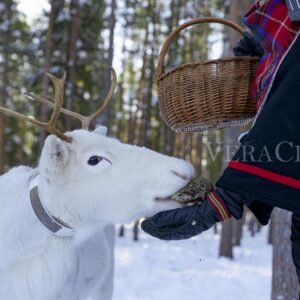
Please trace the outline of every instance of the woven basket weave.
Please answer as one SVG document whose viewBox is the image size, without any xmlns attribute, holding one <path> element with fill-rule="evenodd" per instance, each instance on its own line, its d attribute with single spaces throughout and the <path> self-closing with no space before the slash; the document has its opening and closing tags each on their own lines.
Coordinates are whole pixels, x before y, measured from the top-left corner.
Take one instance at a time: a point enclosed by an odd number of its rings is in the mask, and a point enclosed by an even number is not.
<svg viewBox="0 0 300 300">
<path fill-rule="evenodd" d="M 232 21 L 216 18 L 198 18 L 185 23 L 173 30 L 166 40 L 163 46 L 159 56 L 157 72 L 158 97 L 163 119 L 170 128 L 177 132 L 199 132 L 211 129 L 217 129 L 236 126 L 245 124 L 251 121 L 255 115 L 255 104 L 251 96 L 250 89 L 259 60 L 257 57 L 234 57 L 203 61 L 198 61 L 181 65 L 164 74 L 164 61 L 169 47 L 176 36 L 181 30 L 195 24 L 211 22 L 224 24 L 231 27 L 243 35 L 244 29 Z"/>
</svg>

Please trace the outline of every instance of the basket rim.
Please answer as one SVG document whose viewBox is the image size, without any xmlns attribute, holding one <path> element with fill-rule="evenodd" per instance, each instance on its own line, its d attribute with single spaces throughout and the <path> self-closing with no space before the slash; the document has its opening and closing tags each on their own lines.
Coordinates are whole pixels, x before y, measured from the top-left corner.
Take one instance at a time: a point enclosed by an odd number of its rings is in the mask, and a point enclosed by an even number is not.
<svg viewBox="0 0 300 300">
<path fill-rule="evenodd" d="M 187 63 L 182 64 L 173 68 L 159 77 L 156 81 L 156 82 L 158 86 L 159 82 L 172 74 L 180 70 L 189 66 L 208 65 L 206 64 L 234 61 L 250 61 L 259 62 L 260 58 L 259 57 L 243 56 L 239 56 L 237 57 L 227 57 L 215 59 L 200 61 L 202 60 L 199 60 Z"/>
<path fill-rule="evenodd" d="M 207 131 L 215 130 L 219 130 L 240 126 L 244 126 L 248 124 L 254 120 L 256 114 L 250 115 L 252 114 L 248 114 L 238 118 L 231 118 L 220 121 L 200 122 L 192 124 L 177 126 L 171 125 L 168 123 L 166 123 L 169 128 L 170 129 L 174 132 L 180 133 L 181 132 L 197 132 L 199 133 Z"/>
</svg>

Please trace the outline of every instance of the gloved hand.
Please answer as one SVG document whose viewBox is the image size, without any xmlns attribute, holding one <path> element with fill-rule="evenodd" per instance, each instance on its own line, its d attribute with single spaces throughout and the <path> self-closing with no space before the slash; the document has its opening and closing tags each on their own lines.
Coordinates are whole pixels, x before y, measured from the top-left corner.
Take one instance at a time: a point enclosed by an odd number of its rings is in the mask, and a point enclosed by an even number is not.
<svg viewBox="0 0 300 300">
<path fill-rule="evenodd" d="M 157 238 L 165 240 L 176 240 L 187 239 L 196 235 L 197 235 L 213 226 L 217 222 L 226 220 L 231 217 L 222 200 L 218 197 L 216 193 L 209 193 L 206 199 L 201 203 L 177 209 L 161 212 L 150 218 L 142 222 L 141 226 L 144 231 Z"/>
<path fill-rule="evenodd" d="M 264 53 L 264 50 L 254 36 L 253 36 L 249 33 L 245 31 L 243 35 L 243 37 L 233 49 L 235 56 L 253 56 L 262 57 Z"/>
</svg>

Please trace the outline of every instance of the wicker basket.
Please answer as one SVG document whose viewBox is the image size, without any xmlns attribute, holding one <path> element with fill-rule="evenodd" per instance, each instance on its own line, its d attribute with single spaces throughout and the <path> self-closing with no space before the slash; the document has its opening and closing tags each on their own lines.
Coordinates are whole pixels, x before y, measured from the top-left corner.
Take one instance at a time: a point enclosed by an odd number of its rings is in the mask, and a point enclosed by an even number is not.
<svg viewBox="0 0 300 300">
<path fill-rule="evenodd" d="M 251 96 L 250 91 L 251 83 L 254 78 L 259 59 L 255 57 L 233 57 L 204 61 L 198 61 L 178 66 L 167 73 L 164 73 L 164 60 L 169 47 L 176 35 L 183 29 L 195 24 L 210 22 L 224 24 L 231 27 L 243 35 L 244 29 L 232 21 L 216 18 L 198 18 L 185 23 L 173 30 L 166 40 L 159 55 L 157 74 L 156 76 L 157 80 L 159 101 L 162 116 L 167 125 L 173 130 L 177 132 L 199 132 L 210 129 L 217 129 L 245 124 L 251 121 L 255 114 L 255 104 Z"/>
</svg>

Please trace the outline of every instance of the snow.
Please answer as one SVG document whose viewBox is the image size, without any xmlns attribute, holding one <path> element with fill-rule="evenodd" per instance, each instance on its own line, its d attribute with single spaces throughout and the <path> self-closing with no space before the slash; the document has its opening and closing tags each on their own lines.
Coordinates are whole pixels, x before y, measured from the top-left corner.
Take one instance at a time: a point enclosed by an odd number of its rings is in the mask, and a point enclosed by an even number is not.
<svg viewBox="0 0 300 300">
<path fill-rule="evenodd" d="M 43 10 L 48 11 L 50 10 L 50 3 L 46 0 L 19 0 L 18 3 L 18 10 L 25 14 L 28 19 L 29 22 L 32 23 L 34 19 L 38 18 L 41 14 L 42 14 Z"/>
<path fill-rule="evenodd" d="M 76 42 L 76 48 L 81 48 L 83 45 L 83 43 L 81 39 L 77 39 Z"/>
<path fill-rule="evenodd" d="M 116 115 L 117 120 L 121 120 L 123 116 L 123 113 L 121 112 L 117 112 Z"/>
<path fill-rule="evenodd" d="M 54 74 L 58 74 L 60 70 L 60 67 L 58 66 L 52 66 L 51 68 L 50 66 L 49 73 Z"/>
<path fill-rule="evenodd" d="M 57 17 L 56 22 L 59 23 L 69 21 L 71 18 L 70 14 L 68 14 L 68 13 L 64 11 L 60 11 Z"/>
<path fill-rule="evenodd" d="M 80 6 L 87 5 L 93 5 L 92 1 L 90 0 L 79 0 L 79 4 Z"/>
<path fill-rule="evenodd" d="M 113 300 L 159 300 L 163 299 L 182 300 L 217 300 L 222 299 L 229 300 L 266 300 L 270 298 L 271 288 L 271 267 L 272 249 L 267 243 L 267 228 L 264 228 L 261 233 L 252 238 L 245 229 L 241 247 L 234 247 L 234 260 L 223 258 L 218 258 L 218 254 L 220 235 L 215 235 L 212 230 L 190 240 L 166 242 L 155 239 L 140 231 L 141 240 L 137 242 L 132 241 L 132 230 L 127 229 L 125 238 L 117 238 L 115 255 L 116 261 L 115 287 Z"/>
<path fill-rule="evenodd" d="M 78 53 L 78 57 L 83 60 L 84 59 L 86 59 L 88 55 L 88 53 L 86 51 L 82 50 L 81 49 Z"/>
<path fill-rule="evenodd" d="M 19 38 L 21 35 L 21 31 L 20 30 L 17 30 L 13 31 L 12 35 L 17 38 Z"/>
<path fill-rule="evenodd" d="M 7 20 L 3 22 L 0 24 L 0 31 L 6 32 L 6 30 L 7 32 L 10 24 L 10 21 Z"/>
</svg>

